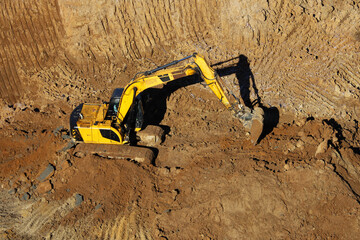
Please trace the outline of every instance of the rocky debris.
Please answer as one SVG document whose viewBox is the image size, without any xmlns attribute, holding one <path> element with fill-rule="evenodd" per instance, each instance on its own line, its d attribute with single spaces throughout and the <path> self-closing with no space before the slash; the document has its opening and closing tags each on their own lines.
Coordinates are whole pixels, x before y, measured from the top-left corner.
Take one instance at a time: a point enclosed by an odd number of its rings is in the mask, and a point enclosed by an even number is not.
<svg viewBox="0 0 360 240">
<path fill-rule="evenodd" d="M 64 134 L 63 136 L 62 134 L 62 139 L 67 140 L 67 139 L 71 139 L 70 135 L 66 134 Z"/>
<path fill-rule="evenodd" d="M 64 126 L 60 126 L 58 127 L 53 130 L 53 134 L 56 136 L 59 136 L 57 135 L 61 134 L 61 132 L 64 128 Z"/>
<path fill-rule="evenodd" d="M 144 130 L 138 132 L 137 135 L 140 139 L 140 143 L 141 145 L 143 144 L 149 146 L 154 146 L 158 145 L 163 141 L 164 135 L 164 130 L 159 126 L 149 125 L 151 126 L 147 126 Z"/>
<path fill-rule="evenodd" d="M 302 118 L 295 120 L 295 124 L 300 127 L 304 126 L 307 120 L 305 119 L 307 118 Z"/>
<path fill-rule="evenodd" d="M 24 201 L 26 201 L 30 199 L 31 195 L 29 193 L 25 193 L 21 196 L 21 200 Z"/>
<path fill-rule="evenodd" d="M 16 111 L 26 110 L 24 109 L 26 109 L 26 105 L 23 103 L 15 103 L 13 107 Z"/>
<path fill-rule="evenodd" d="M 26 182 L 30 179 L 25 175 L 27 174 L 23 173 L 19 175 L 21 176 L 18 177 L 18 181 L 22 182 Z"/>
<path fill-rule="evenodd" d="M 297 141 L 296 146 L 298 148 L 303 149 L 304 147 L 304 143 L 305 145 L 304 141 L 302 141 L 301 139 Z"/>
<path fill-rule="evenodd" d="M 2 127 L 5 123 L 9 123 L 10 122 L 9 119 L 13 117 L 15 114 L 15 112 L 13 108 L 7 105 L 3 106 L 1 106 L 0 111 L 0 127 Z"/>
<path fill-rule="evenodd" d="M 74 153 L 74 156 L 78 158 L 82 158 L 86 156 L 87 155 L 83 152 L 78 151 Z"/>
<path fill-rule="evenodd" d="M 65 152 L 70 149 L 74 147 L 75 146 L 76 146 L 75 142 L 71 141 L 69 141 L 63 148 L 58 151 L 59 152 Z M 71 139 L 70 138 L 68 135 L 63 135 L 63 140 L 64 138 L 65 140 L 64 136 L 68 136 L 69 138 L 65 138 L 67 139 Z"/>
<path fill-rule="evenodd" d="M 43 181 L 48 178 L 52 176 L 53 175 L 55 171 L 55 167 L 51 164 L 48 164 L 47 168 L 38 176 L 37 180 L 42 181 Z"/>
<path fill-rule="evenodd" d="M 11 189 L 7 192 L 10 194 L 15 194 L 17 191 L 17 189 L 15 188 Z"/>
<path fill-rule="evenodd" d="M 342 148 L 338 150 L 333 149 L 330 154 L 331 156 L 331 163 L 335 164 L 336 168 L 333 170 L 340 175 L 356 196 L 358 201 L 360 202 L 360 155 L 355 153 L 353 149 L 349 148 Z"/>
<path fill-rule="evenodd" d="M 76 193 L 75 196 L 75 206 L 79 206 L 84 200 L 83 195 L 82 195 L 78 193 Z"/>
<path fill-rule="evenodd" d="M 48 180 L 49 181 L 45 181 L 41 182 L 37 185 L 36 190 L 39 194 L 43 194 L 49 192 L 53 189 L 53 187 L 50 181 Z"/>
<path fill-rule="evenodd" d="M 317 148 L 315 153 L 315 157 L 320 154 L 325 153 L 328 148 L 328 141 L 327 139 L 325 140 L 319 144 Z"/>
</svg>

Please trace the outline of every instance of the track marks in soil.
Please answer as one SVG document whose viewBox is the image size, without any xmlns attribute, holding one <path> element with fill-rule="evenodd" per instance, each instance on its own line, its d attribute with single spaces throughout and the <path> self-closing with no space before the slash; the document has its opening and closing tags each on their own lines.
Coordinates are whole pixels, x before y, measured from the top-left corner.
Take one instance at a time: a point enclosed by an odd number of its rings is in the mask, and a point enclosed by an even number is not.
<svg viewBox="0 0 360 240">
<path fill-rule="evenodd" d="M 26 209 L 28 205 L 25 208 L 23 205 L 18 199 L 14 199 L 10 194 L 4 191 L 1 191 L 0 194 L 0 237 L 2 232 L 7 230 L 20 222 L 21 218 L 21 217 L 20 213 L 21 209 Z"/>
<path fill-rule="evenodd" d="M 44 202 L 40 202 L 35 203 L 32 207 L 33 210 L 25 216 L 20 224 L 16 228 L 17 232 L 23 235 L 38 236 L 40 232 L 45 235 L 49 232 L 49 228 L 47 228 L 52 226 L 52 222 L 57 220 L 55 216 L 64 216 L 72 210 L 75 206 L 75 202 L 74 198 L 69 198 L 63 203 L 54 201 L 50 203 Z"/>
<path fill-rule="evenodd" d="M 337 77 L 336 82 L 341 89 L 341 92 L 350 92 L 357 95 L 357 97 L 360 97 L 360 68 L 356 62 L 360 60 L 360 56 L 352 55 L 354 56 L 348 56 L 338 55 L 336 61 L 335 61 L 331 63 L 330 68 L 336 70 Z"/>
<path fill-rule="evenodd" d="M 148 240 L 152 239 L 150 232 L 145 228 L 143 222 L 139 218 L 137 211 L 133 211 L 128 214 L 119 214 L 116 218 L 99 222 L 96 222 L 94 216 L 95 216 L 94 212 L 90 213 L 86 217 L 77 219 L 77 222 L 72 226 L 66 225 L 60 225 L 56 221 L 60 219 L 53 220 L 57 228 L 55 231 L 49 231 L 43 234 L 45 235 L 43 236 L 51 234 L 52 238 L 56 240 L 65 239 L 76 239 L 80 237 L 88 239 L 107 239 L 111 240 L 134 239 Z"/>
<path fill-rule="evenodd" d="M 23 73 L 35 72 L 46 66 L 53 61 L 52 56 L 57 52 L 60 45 L 59 34 L 62 30 L 58 9 L 56 6 L 56 1 L 15 1 L 5 0 L 0 3 L 0 27 L 1 31 L 0 40 L 0 58 L 1 62 L 0 67 L 0 97 L 12 103 L 16 102 L 19 98 L 23 96 L 24 86 L 23 82 L 24 78 Z"/>
<path fill-rule="evenodd" d="M 138 219 L 137 213 L 134 211 L 127 216 L 119 215 L 113 220 L 107 221 L 109 222 L 104 223 L 101 229 L 100 239 L 107 239 L 111 240 L 112 239 L 116 240 L 127 239 L 133 239 L 133 238 L 137 239 L 148 240 L 152 239 L 150 232 L 145 229 L 141 220 Z"/>
<path fill-rule="evenodd" d="M 348 6 L 331 14 L 331 6 L 322 6 L 307 4 L 296 5 L 283 0 L 279 4 L 271 5 L 268 19 L 275 24 L 268 26 L 268 30 L 261 29 L 262 43 L 255 52 L 255 56 L 248 56 L 253 59 L 252 68 L 257 74 L 255 81 L 259 81 L 259 89 L 264 91 L 264 100 L 269 103 L 278 104 L 276 99 L 288 110 L 302 114 L 311 112 L 315 116 L 323 117 L 335 114 L 339 117 L 344 118 L 338 110 L 344 104 L 344 96 L 348 102 L 359 98 L 359 69 L 356 63 L 359 59 L 357 48 L 360 44 L 354 40 L 355 28 L 359 14 L 354 14 L 356 10 Z M 334 94 L 336 85 L 341 89 Z M 267 91 L 274 88 L 280 90 L 273 92 Z M 269 24 L 266 20 L 264 25 Z"/>
<path fill-rule="evenodd" d="M 93 61 L 112 55 L 129 60 L 140 59 L 144 57 L 150 57 L 154 51 L 167 52 L 170 46 L 188 44 L 194 42 L 201 44 L 207 43 L 209 35 L 216 36 L 216 31 L 212 25 L 219 21 L 219 16 L 213 12 L 213 8 L 217 6 L 217 3 L 199 2 L 195 1 L 177 2 L 173 2 L 169 0 L 152 0 L 150 1 L 122 1 L 103 3 L 98 3 L 99 8 L 113 9 L 114 10 L 100 13 L 96 11 L 94 14 L 80 13 L 78 16 L 68 12 L 70 10 L 66 4 L 60 3 L 62 9 L 65 17 L 69 14 L 73 17 L 80 20 L 86 18 L 89 22 L 86 29 L 78 33 L 84 36 L 79 41 L 78 36 L 70 36 L 71 40 L 76 40 L 84 44 L 84 47 L 77 48 L 71 53 L 80 52 L 82 56 L 86 58 L 85 50 L 100 47 L 103 51 L 93 51 L 94 55 Z M 70 21 L 66 28 L 70 34 L 74 32 L 77 25 Z M 120 51 L 122 56 L 118 56 Z"/>
<path fill-rule="evenodd" d="M 5 232 L 12 232 L 18 238 L 23 237 L 30 238 L 47 237 L 51 236 L 54 239 L 75 239 L 81 236 L 86 236 L 92 239 L 107 239 L 111 240 L 124 239 L 137 239 L 148 240 L 152 239 L 151 232 L 144 227 L 144 223 L 140 217 L 139 212 L 135 210 L 127 214 L 121 213 L 114 219 L 106 220 L 104 223 L 94 222 L 94 217 L 97 212 L 91 212 L 84 218 L 78 218 L 73 226 L 61 224 L 64 218 L 73 211 L 76 206 L 74 197 L 68 198 L 65 202 L 61 201 L 51 201 L 49 204 L 47 201 L 37 200 L 21 201 L 5 192 L 1 192 L 0 197 L 0 208 L 2 212 L 0 216 L 0 233 Z"/>
<path fill-rule="evenodd" d="M 69 236 L 75 237 L 79 235 L 69 232 L 64 233 L 61 231 L 63 227 L 60 223 L 64 217 L 72 211 L 76 206 L 74 197 L 70 197 L 65 201 L 53 201 L 49 202 L 41 199 L 35 200 L 21 201 L 13 196 L 5 192 L 1 192 L 0 195 L 1 202 L 0 209 L 3 209 L 4 215 L 0 215 L 0 222 L 5 222 L 1 226 L 0 231 L 15 234 L 14 238 L 18 239 L 23 238 L 29 239 L 41 237 L 48 237 L 54 233 L 54 239 L 69 239 Z M 73 228 L 67 228 L 70 230 Z"/>
</svg>

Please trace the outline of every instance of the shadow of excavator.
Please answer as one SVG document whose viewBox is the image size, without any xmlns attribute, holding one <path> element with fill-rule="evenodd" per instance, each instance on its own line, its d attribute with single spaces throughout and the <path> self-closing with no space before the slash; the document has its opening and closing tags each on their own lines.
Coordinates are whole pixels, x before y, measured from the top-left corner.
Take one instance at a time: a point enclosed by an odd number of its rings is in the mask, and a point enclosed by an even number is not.
<svg viewBox="0 0 360 240">
<path fill-rule="evenodd" d="M 264 110 L 264 129 L 258 141 L 259 142 L 275 128 L 279 121 L 279 110 L 275 107 L 267 107 L 263 105 L 256 86 L 255 79 L 250 67 L 247 57 L 242 54 L 238 57 L 214 64 L 212 67 L 216 70 L 220 77 L 222 77 L 234 74 L 236 78 L 232 84 L 239 86 L 240 96 L 244 105 L 250 108 L 259 107 Z M 180 88 L 202 82 L 202 80 L 199 76 L 195 75 L 175 80 L 177 81 L 170 82 L 159 89 L 155 88 L 146 90 L 142 94 L 144 113 L 144 126 L 151 125 L 160 125 L 160 124 L 164 117 L 167 109 L 167 100 L 171 94 Z M 238 60 L 236 65 L 220 67 L 233 60 Z M 171 130 L 166 126 L 162 126 L 167 134 Z M 254 93 L 255 99 L 251 101 L 251 93 L 252 89 Z"/>
<path fill-rule="evenodd" d="M 264 106 L 261 100 L 255 80 L 253 73 L 252 73 L 248 59 L 245 55 L 240 55 L 239 57 L 230 59 L 225 61 L 214 64 L 212 67 L 220 66 L 225 64 L 231 61 L 238 60 L 237 64 L 231 66 L 215 69 L 221 78 L 222 77 L 230 75 L 235 74 L 236 78 L 233 83 L 239 87 L 240 96 L 244 105 L 250 108 L 259 107 L 263 109 L 264 113 L 264 128 L 262 133 L 258 141 L 259 142 L 274 129 L 277 125 L 279 121 L 279 112 L 278 108 L 274 107 L 268 107 Z M 253 96 L 254 100 L 251 100 L 251 92 L 253 89 Z"/>
<path fill-rule="evenodd" d="M 198 83 L 202 81 L 198 76 L 194 75 L 195 76 L 190 76 L 175 80 L 164 85 L 160 88 L 152 88 L 145 90 L 142 94 L 142 102 L 144 110 L 144 126 L 151 125 L 159 125 L 164 118 L 167 108 L 167 101 L 171 94 L 181 88 Z M 171 129 L 167 126 L 160 125 L 166 131 L 165 132 L 167 135 Z"/>
</svg>

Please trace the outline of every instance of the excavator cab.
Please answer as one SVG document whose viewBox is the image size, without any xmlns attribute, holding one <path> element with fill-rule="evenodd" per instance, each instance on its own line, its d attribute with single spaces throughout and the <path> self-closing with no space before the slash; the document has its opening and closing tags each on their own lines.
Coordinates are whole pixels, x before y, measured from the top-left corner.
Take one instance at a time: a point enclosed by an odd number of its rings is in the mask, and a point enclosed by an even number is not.
<svg viewBox="0 0 360 240">
<path fill-rule="evenodd" d="M 109 102 L 109 106 L 104 119 L 107 120 L 111 120 L 117 116 L 119 105 L 122 94 L 124 90 L 124 88 L 116 88 L 113 92 Z"/>
<path fill-rule="evenodd" d="M 132 105 L 124 119 L 123 123 L 125 126 L 127 130 L 127 134 L 125 135 L 130 135 L 130 132 L 136 132 L 140 131 L 143 127 L 144 119 L 144 112 L 142 100 L 142 94 L 138 94 L 135 98 Z"/>
<path fill-rule="evenodd" d="M 132 106 L 126 116 L 123 122 L 120 125 L 117 119 L 118 111 L 122 95 L 124 91 L 124 88 L 116 88 L 113 92 L 109 102 L 108 103 L 108 107 L 105 116 L 104 120 L 110 120 L 113 128 L 117 129 L 125 134 L 125 140 L 130 141 L 129 137 L 133 132 L 140 131 L 142 128 L 144 120 L 143 118 L 144 114 L 142 103 L 141 94 L 137 95 L 135 99 Z"/>
</svg>

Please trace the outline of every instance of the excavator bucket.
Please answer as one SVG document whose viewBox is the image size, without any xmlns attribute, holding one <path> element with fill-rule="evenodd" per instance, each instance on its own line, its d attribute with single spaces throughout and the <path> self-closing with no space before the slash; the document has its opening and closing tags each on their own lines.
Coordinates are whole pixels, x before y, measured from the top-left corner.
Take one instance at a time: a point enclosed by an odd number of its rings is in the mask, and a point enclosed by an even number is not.
<svg viewBox="0 0 360 240">
<path fill-rule="evenodd" d="M 242 123 L 245 129 L 250 135 L 250 139 L 253 144 L 256 145 L 259 141 L 264 129 L 264 111 L 263 109 L 259 107 L 255 107 L 254 109 L 238 104 L 238 108 L 234 107 L 231 109 L 234 113 L 234 117 L 238 118 Z"/>
<path fill-rule="evenodd" d="M 255 145 L 258 143 L 263 131 L 264 127 L 264 111 L 262 108 L 258 107 L 255 107 L 253 111 L 252 121 L 250 131 L 250 138 L 251 142 Z"/>
</svg>

